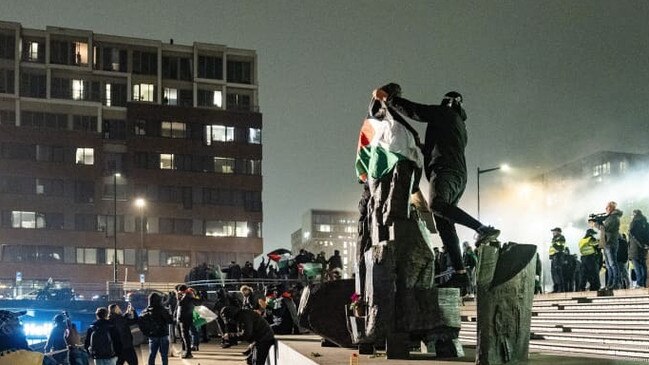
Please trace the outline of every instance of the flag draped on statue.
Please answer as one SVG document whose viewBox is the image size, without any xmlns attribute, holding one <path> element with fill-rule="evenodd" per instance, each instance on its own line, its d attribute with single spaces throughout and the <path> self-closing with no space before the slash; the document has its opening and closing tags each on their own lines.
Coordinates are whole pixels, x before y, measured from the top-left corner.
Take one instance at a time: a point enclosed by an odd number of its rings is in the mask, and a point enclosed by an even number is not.
<svg viewBox="0 0 649 365">
<path fill-rule="evenodd" d="M 355 167 L 359 180 L 364 182 L 369 177 L 377 179 L 388 173 L 399 160 L 412 160 L 419 168 L 423 168 L 423 156 L 419 144 L 417 133 L 397 112 L 386 106 L 383 102 L 373 99 L 370 105 L 370 110 L 360 130 Z"/>
</svg>

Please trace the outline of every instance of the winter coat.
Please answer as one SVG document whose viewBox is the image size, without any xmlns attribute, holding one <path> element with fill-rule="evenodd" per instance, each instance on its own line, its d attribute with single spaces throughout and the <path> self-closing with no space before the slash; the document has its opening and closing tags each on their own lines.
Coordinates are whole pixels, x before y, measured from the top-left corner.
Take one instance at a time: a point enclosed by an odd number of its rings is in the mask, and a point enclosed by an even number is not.
<svg viewBox="0 0 649 365">
<path fill-rule="evenodd" d="M 120 315 L 113 313 L 109 316 L 109 320 L 116 329 L 119 335 L 121 346 L 122 349 L 126 349 L 133 348 L 133 338 L 130 326 L 137 324 L 138 320 L 137 315 L 134 310 L 132 319 L 129 315 L 125 313 Z"/>
<path fill-rule="evenodd" d="M 274 341 L 274 335 L 269 323 L 256 312 L 248 310 L 240 310 L 235 316 L 234 320 L 237 322 L 238 328 L 238 332 L 232 335 L 235 339 L 246 341 L 250 343 L 255 342 L 263 342 Z"/>
<path fill-rule="evenodd" d="M 600 247 L 611 245 L 617 245 L 619 240 L 620 218 L 624 213 L 620 210 L 616 209 L 611 212 L 601 224 L 597 225 L 601 232 Z"/>
<path fill-rule="evenodd" d="M 67 348 L 64 337 L 66 328 L 65 322 L 61 324 L 56 324 L 52 329 L 46 343 L 45 348 L 45 352 L 49 352 L 53 351 L 60 350 Z"/>
<path fill-rule="evenodd" d="M 84 347 L 87 351 L 89 350 L 91 337 L 96 328 L 103 327 L 108 327 L 108 332 L 109 332 L 113 347 L 113 349 L 116 353 L 121 347 L 120 336 L 113 324 L 109 320 L 105 319 L 98 319 L 90 325 L 87 331 L 85 339 Z"/>
<path fill-rule="evenodd" d="M 641 260 L 646 259 L 647 251 L 637 237 L 640 235 L 639 231 L 646 223 L 647 219 L 642 215 L 636 215 L 631 222 L 629 228 L 629 259 L 637 259 Z"/>
<path fill-rule="evenodd" d="M 156 323 L 161 323 L 165 325 L 159 327 L 159 332 L 154 333 L 149 337 L 163 337 L 169 335 L 169 328 L 168 324 L 172 324 L 173 320 L 167 308 L 166 308 L 161 305 L 150 305 L 142 312 L 151 312 L 152 318 Z"/>
<path fill-rule="evenodd" d="M 198 302 L 195 298 L 191 293 L 192 292 L 187 291 L 178 302 L 178 305 L 176 313 L 176 320 L 179 322 L 187 322 L 191 323 L 193 320 L 193 314 L 194 308 L 197 302 Z"/>
</svg>

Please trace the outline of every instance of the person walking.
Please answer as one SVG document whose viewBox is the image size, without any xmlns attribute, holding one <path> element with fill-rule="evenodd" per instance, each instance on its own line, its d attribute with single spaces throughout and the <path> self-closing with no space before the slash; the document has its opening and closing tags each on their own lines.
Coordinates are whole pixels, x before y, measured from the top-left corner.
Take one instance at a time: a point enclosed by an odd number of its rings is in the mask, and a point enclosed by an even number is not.
<svg viewBox="0 0 649 365">
<path fill-rule="evenodd" d="M 160 354 L 162 365 L 168 365 L 169 339 L 169 335 L 170 325 L 174 322 L 168 309 L 163 306 L 162 296 L 154 292 L 149 295 L 147 308 L 143 311 L 139 319 L 140 327 L 142 331 L 148 338 L 149 350 L 148 365 L 155 365 L 155 361 L 158 351 Z"/>
<path fill-rule="evenodd" d="M 458 224 L 471 228 L 477 232 L 476 246 L 496 240 L 501 231 L 483 224 L 457 206 L 465 190 L 467 181 L 467 172 L 465 154 L 468 139 L 465 122 L 467 118 L 463 105 L 464 100 L 460 93 L 452 91 L 445 94 L 440 105 L 427 105 L 415 103 L 400 97 L 401 89 L 398 84 L 389 84 L 373 91 L 373 97 L 386 103 L 400 113 L 416 121 L 427 123 L 425 142 L 422 150 L 424 157 L 424 171 L 430 183 L 429 203 L 435 219 L 436 226 L 445 249 L 449 255 L 455 271 L 450 278 L 443 286 L 458 287 L 464 293 L 469 285 L 469 277 L 463 262 L 459 240 L 454 224 Z"/>
<path fill-rule="evenodd" d="M 138 318 L 137 314 L 129 302 L 126 313 L 122 313 L 122 311 L 118 304 L 112 304 L 108 306 L 109 314 L 108 318 L 119 334 L 121 347 L 117 351 L 118 358 L 116 364 L 121 365 L 128 363 L 128 365 L 138 365 L 138 358 L 133 343 L 133 338 L 130 326 L 138 324 Z"/>
</svg>

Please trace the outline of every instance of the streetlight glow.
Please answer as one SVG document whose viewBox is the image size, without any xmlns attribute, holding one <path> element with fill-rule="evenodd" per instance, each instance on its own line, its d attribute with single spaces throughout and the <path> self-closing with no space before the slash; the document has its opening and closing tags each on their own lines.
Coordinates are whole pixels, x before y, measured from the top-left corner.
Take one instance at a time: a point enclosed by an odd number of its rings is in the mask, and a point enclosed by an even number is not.
<svg viewBox="0 0 649 365">
<path fill-rule="evenodd" d="M 500 168 L 503 172 L 507 172 L 511 171 L 511 167 L 507 164 L 502 164 L 501 166 L 500 164 Z"/>
<path fill-rule="evenodd" d="M 145 200 L 142 198 L 137 198 L 135 201 L 135 206 L 139 208 L 143 208 L 146 204 Z"/>
<path fill-rule="evenodd" d="M 121 177 L 121 174 L 119 173 L 115 173 L 114 176 L 117 177 Z"/>
</svg>

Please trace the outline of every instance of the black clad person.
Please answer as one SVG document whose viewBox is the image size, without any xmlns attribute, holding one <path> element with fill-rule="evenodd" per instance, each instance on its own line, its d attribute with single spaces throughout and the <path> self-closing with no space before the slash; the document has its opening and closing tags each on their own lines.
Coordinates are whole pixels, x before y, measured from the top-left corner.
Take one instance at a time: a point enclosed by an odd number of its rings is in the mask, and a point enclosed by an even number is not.
<svg viewBox="0 0 649 365">
<path fill-rule="evenodd" d="M 267 321 L 260 316 L 257 312 L 249 310 L 243 310 L 237 307 L 228 306 L 221 309 L 220 315 L 224 322 L 228 323 L 233 322 L 237 324 L 237 331 L 224 334 L 224 340 L 242 340 L 251 343 L 248 364 L 257 365 L 265 365 L 270 348 L 274 345 L 275 340 L 273 332 Z"/>
<path fill-rule="evenodd" d="M 478 221 L 457 206 L 464 192 L 467 181 L 467 171 L 465 157 L 465 150 L 468 139 L 465 122 L 467 118 L 466 113 L 462 106 L 463 99 L 460 93 L 454 91 L 446 93 L 440 105 L 427 105 L 415 103 L 400 97 L 401 87 L 395 84 L 390 84 L 373 91 L 373 96 L 377 99 L 385 102 L 400 113 L 416 121 L 427 123 L 425 142 L 422 152 L 424 156 L 424 169 L 430 184 L 429 205 L 434 214 L 436 226 L 446 251 L 449 255 L 455 271 L 450 279 L 444 286 L 459 287 L 464 290 L 469 286 L 469 279 L 462 258 L 459 239 L 455 227 L 455 223 L 471 228 L 477 232 L 476 246 L 494 241 L 501 232 Z"/>
</svg>

